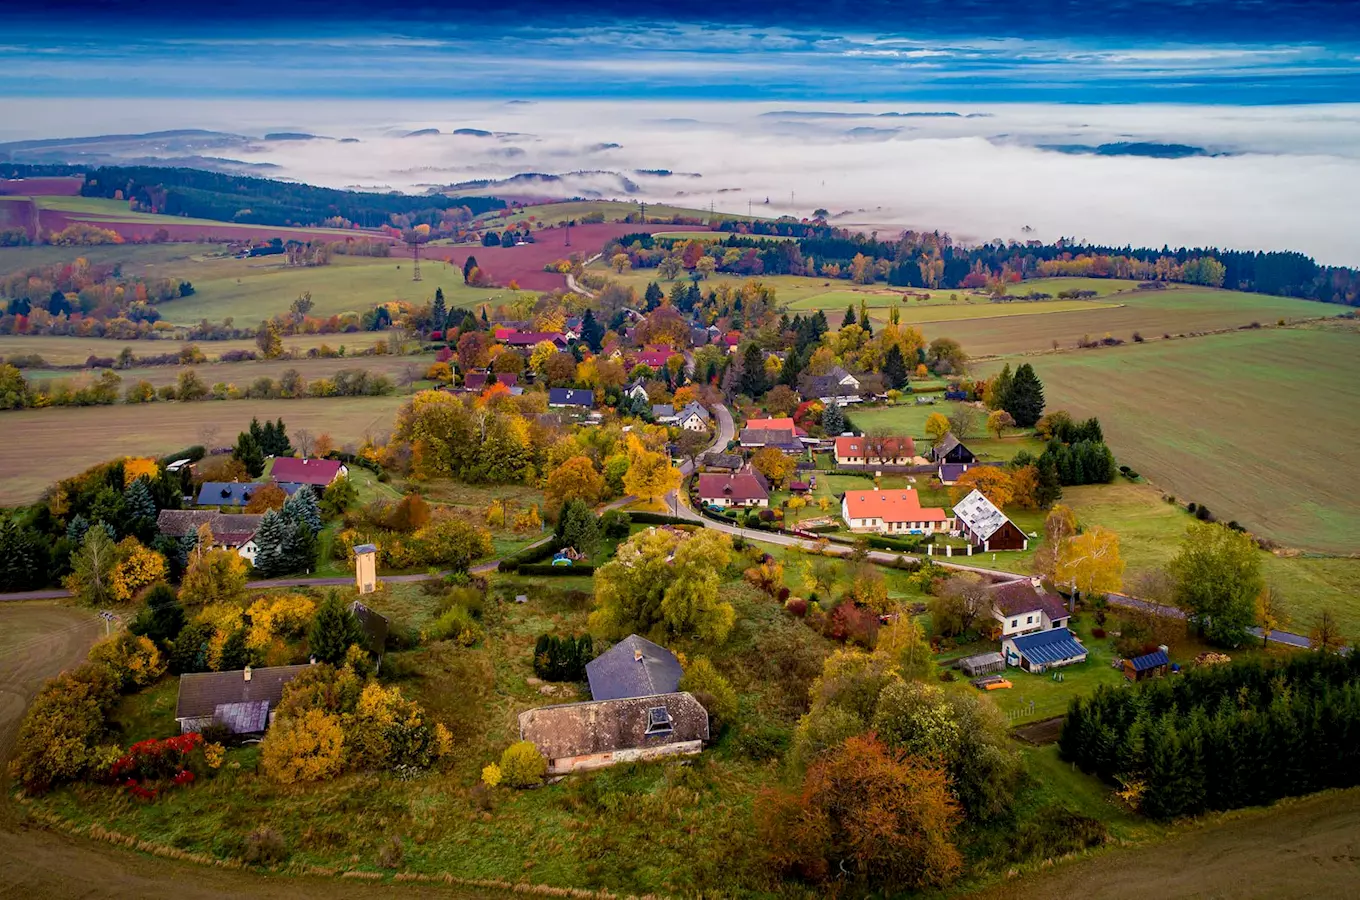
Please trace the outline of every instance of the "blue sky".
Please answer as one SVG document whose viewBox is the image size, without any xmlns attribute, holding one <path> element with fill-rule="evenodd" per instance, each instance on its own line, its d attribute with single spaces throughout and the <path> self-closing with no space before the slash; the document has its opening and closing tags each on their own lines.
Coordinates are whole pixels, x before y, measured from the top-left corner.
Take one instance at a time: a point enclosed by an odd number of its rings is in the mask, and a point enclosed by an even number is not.
<svg viewBox="0 0 1360 900">
<path fill-rule="evenodd" d="M 402 7 L 399 18 L 374 18 L 371 5 L 309 2 L 191 12 L 163 0 L 87 3 L 56 0 L 36 9 L 0 12 L 0 96 L 441 98 L 551 99 L 914 100 L 937 102 L 1192 103 L 1249 105 L 1354 101 L 1360 93 L 1360 4 L 1307 0 L 1139 0 L 990 3 L 983 0 L 942 0 L 741 4 L 720 21 L 674 15 L 677 4 L 599 2 L 522 2 Z"/>
</svg>

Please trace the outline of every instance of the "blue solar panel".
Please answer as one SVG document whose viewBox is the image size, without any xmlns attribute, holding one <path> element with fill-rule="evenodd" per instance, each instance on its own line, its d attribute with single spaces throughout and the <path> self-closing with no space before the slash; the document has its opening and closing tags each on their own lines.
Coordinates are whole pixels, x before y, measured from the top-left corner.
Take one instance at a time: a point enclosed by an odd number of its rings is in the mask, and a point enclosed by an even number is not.
<svg viewBox="0 0 1360 900">
<path fill-rule="evenodd" d="M 1014 647 L 1032 664 L 1045 665 L 1085 655 L 1087 651 L 1067 628 L 1058 628 L 1013 638 Z"/>
<path fill-rule="evenodd" d="M 1141 672 L 1161 666 L 1170 664 L 1166 651 L 1159 650 L 1134 658 L 1130 662 L 1135 671 Z"/>
</svg>

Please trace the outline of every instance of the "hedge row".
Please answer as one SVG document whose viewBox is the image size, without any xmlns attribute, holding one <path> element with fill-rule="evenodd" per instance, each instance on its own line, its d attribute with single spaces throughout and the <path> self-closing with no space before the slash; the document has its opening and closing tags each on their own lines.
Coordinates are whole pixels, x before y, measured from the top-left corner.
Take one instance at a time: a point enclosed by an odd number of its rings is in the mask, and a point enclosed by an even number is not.
<svg viewBox="0 0 1360 900">
<path fill-rule="evenodd" d="M 595 567 L 591 565 L 577 564 L 570 566 L 554 566 L 550 564 L 522 564 L 515 570 L 517 575 L 526 576 L 567 576 L 586 577 L 593 576 Z"/>
<path fill-rule="evenodd" d="M 163 467 L 180 460 L 186 459 L 193 463 L 202 460 L 206 454 L 206 448 L 200 445 L 195 445 L 178 452 L 163 457 L 157 462 Z"/>
<path fill-rule="evenodd" d="M 631 522 L 636 524 L 671 525 L 692 524 L 692 520 L 660 513 L 646 512 L 632 512 L 628 513 Z"/>
<path fill-rule="evenodd" d="M 922 539 L 908 539 L 877 535 L 869 535 L 866 540 L 869 546 L 876 549 L 917 552 L 922 549 L 923 543 Z"/>
<path fill-rule="evenodd" d="M 515 553 L 501 559 L 498 564 L 498 572 L 511 573 L 518 571 L 523 571 L 523 567 L 538 563 L 553 556 L 561 548 L 555 538 L 550 538 L 546 542 L 521 549 Z"/>
</svg>

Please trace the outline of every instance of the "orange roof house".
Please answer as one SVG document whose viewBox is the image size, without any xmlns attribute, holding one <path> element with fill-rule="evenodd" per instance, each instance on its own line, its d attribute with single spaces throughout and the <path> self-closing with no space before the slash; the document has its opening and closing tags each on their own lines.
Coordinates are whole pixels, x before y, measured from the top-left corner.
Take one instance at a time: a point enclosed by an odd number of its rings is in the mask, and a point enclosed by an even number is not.
<svg viewBox="0 0 1360 900">
<path fill-rule="evenodd" d="M 843 436 L 835 438 L 835 456 L 837 465 L 902 466 L 910 466 L 915 456 L 915 444 L 911 437 L 890 437 L 875 439 L 863 436 Z"/>
<path fill-rule="evenodd" d="M 909 489 L 884 491 L 875 489 L 870 490 L 846 491 L 842 503 L 842 517 L 852 532 L 873 532 L 885 534 L 926 534 L 949 531 L 952 526 L 952 518 L 941 508 L 922 508 L 916 491 Z"/>
</svg>

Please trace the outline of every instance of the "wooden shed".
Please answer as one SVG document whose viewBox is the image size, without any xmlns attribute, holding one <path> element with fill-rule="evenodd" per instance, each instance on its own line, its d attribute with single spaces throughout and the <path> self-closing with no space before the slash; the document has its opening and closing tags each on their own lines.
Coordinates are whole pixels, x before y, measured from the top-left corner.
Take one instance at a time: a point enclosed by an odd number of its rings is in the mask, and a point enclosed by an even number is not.
<svg viewBox="0 0 1360 900">
<path fill-rule="evenodd" d="M 991 652 L 963 658 L 959 662 L 959 668 L 969 677 L 1000 672 L 1005 668 L 1005 660 L 1000 652 Z"/>
<path fill-rule="evenodd" d="M 1124 674 L 1127 680 L 1135 682 L 1149 678 L 1160 677 L 1167 673 L 1169 666 L 1167 651 L 1160 648 L 1156 651 L 1123 661 Z"/>
</svg>

